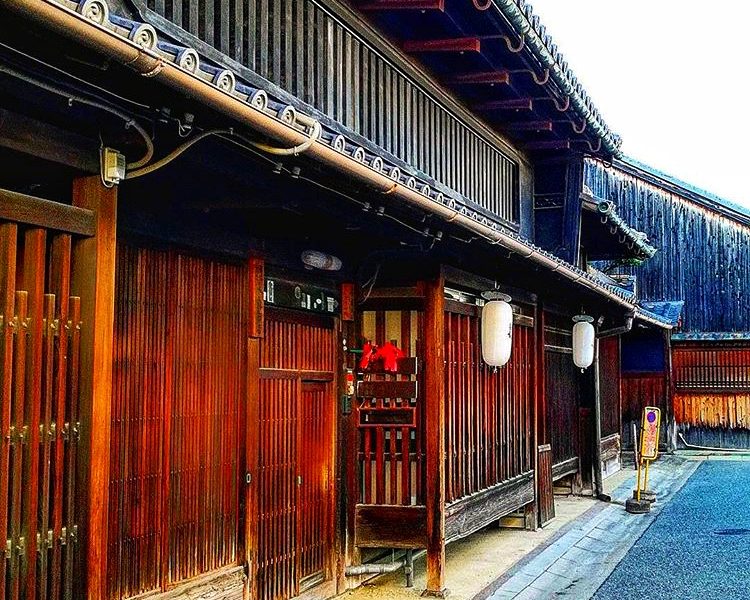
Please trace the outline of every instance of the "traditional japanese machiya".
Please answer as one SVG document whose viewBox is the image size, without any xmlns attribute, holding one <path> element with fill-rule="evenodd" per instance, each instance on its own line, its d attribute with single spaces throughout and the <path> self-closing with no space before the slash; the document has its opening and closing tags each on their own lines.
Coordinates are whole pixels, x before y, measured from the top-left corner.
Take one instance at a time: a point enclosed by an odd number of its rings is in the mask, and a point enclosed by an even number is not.
<svg viewBox="0 0 750 600">
<path fill-rule="evenodd" d="M 601 254 L 643 259 L 647 244 L 630 247 L 594 220 L 583 187 L 584 156 L 611 161 L 620 145 L 524 2 L 398 4 L 260 0 L 229 2 L 110 0 L 1 0 L 0 80 L 0 139 L 0 310 L 5 323 L 0 344 L 0 393 L 7 442 L 0 457 L 0 526 L 10 550 L 0 571 L 0 598 L 251 598 L 261 600 L 333 597 L 385 570 L 411 569 L 415 555 L 426 553 L 424 592 L 441 597 L 447 593 L 445 546 L 503 518 L 532 530 L 554 517 L 553 487 L 598 494 L 609 458 L 619 453 L 619 368 L 619 334 L 643 324 L 661 333 L 672 323 L 638 305 L 635 295 L 591 263 Z M 572 319 L 581 313 L 592 317 L 579 349 Z M 488 289 L 507 296 L 484 299 Z"/>
</svg>

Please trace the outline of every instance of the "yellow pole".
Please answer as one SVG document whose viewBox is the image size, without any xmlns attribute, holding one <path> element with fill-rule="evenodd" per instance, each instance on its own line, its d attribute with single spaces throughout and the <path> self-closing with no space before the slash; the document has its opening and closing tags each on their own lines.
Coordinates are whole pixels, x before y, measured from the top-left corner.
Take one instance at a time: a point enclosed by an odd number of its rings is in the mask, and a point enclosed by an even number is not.
<svg viewBox="0 0 750 600">
<path fill-rule="evenodd" d="M 642 458 L 638 463 L 637 481 L 636 498 L 637 501 L 640 502 L 641 485 L 641 474 Z"/>
<path fill-rule="evenodd" d="M 644 481 L 643 489 L 646 490 L 648 489 L 648 474 L 650 461 L 646 460 L 645 474 Z"/>
</svg>

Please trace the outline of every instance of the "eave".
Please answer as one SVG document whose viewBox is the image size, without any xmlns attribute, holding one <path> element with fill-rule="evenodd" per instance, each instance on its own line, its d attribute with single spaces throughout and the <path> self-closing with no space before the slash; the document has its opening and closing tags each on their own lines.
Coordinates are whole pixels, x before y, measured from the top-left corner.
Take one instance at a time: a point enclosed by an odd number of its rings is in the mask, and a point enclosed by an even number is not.
<svg viewBox="0 0 750 600">
<path fill-rule="evenodd" d="M 95 0 L 80 4 L 66 0 L 5 0 L 5 4 L 23 15 L 125 65 L 137 72 L 192 98 L 242 126 L 287 147 L 305 146 L 305 156 L 336 172 L 341 173 L 394 201 L 402 201 L 470 231 L 490 244 L 499 246 L 575 284 L 630 310 L 634 309 L 634 299 L 621 289 L 604 283 L 582 270 L 537 247 L 507 228 L 498 220 L 479 213 L 468 206 L 464 198 L 452 192 L 445 194 L 434 188 L 416 169 L 400 169 L 385 151 L 375 153 L 355 143 L 352 138 L 336 133 L 324 125 L 319 136 L 311 141 L 314 119 L 285 104 L 264 89 L 254 88 L 230 70 L 220 68 L 208 62 L 193 49 L 160 40 L 159 34 L 152 26 L 109 14 L 108 6 L 101 0 Z M 78 11 L 95 3 L 100 10 L 83 14 Z M 663 326 L 659 321 L 643 315 L 644 319 Z"/>
<path fill-rule="evenodd" d="M 511 138 L 528 151 L 545 155 L 552 153 L 581 152 L 603 157 L 618 157 L 621 139 L 610 130 L 530 6 L 522 0 L 495 0 L 448 3 L 441 0 L 359 0 L 352 3 L 407 53 L 426 67 L 444 86 L 449 88 L 494 128 Z"/>
<path fill-rule="evenodd" d="M 580 195 L 584 214 L 591 215 L 589 227 L 596 227 L 599 231 L 599 238 L 603 238 L 602 234 L 611 240 L 609 246 L 616 250 L 608 250 L 600 247 L 588 248 L 589 255 L 592 260 L 605 260 L 620 259 L 643 262 L 654 256 L 658 249 L 650 244 L 646 233 L 639 231 L 627 224 L 625 220 L 618 214 L 615 203 L 597 197 L 585 191 Z"/>
</svg>

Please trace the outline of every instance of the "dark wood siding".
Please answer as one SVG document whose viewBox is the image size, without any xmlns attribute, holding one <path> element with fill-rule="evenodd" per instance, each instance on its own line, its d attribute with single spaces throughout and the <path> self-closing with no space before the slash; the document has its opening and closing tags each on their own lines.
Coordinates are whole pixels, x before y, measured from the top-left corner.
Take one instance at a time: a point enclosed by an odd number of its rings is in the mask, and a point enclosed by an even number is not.
<svg viewBox="0 0 750 600">
<path fill-rule="evenodd" d="M 613 434 L 619 434 L 621 429 L 621 404 L 620 399 L 621 395 L 620 382 L 620 337 L 604 338 L 600 342 L 600 387 L 601 409 L 601 433 L 603 438 Z"/>
<path fill-rule="evenodd" d="M 648 301 L 684 300 L 682 332 L 750 332 L 750 316 L 745 297 L 750 285 L 750 226 L 711 210 L 684 196 L 652 184 L 614 167 L 606 168 L 599 163 L 587 162 L 585 180 L 595 195 L 615 202 L 619 212 L 628 224 L 647 233 L 652 243 L 660 250 L 642 266 L 621 268 L 622 272 L 636 275 L 640 299 Z"/>
<path fill-rule="evenodd" d="M 311 0 L 238 0 L 234 1 L 188 0 L 148 0 L 148 8 L 300 99 L 343 126 L 386 150 L 399 159 L 475 202 L 481 207 L 510 223 L 519 221 L 519 165 L 510 158 L 481 130 L 461 121 L 437 98 L 406 75 L 400 67 L 359 35 L 351 24 L 345 24 L 330 10 Z"/>
</svg>

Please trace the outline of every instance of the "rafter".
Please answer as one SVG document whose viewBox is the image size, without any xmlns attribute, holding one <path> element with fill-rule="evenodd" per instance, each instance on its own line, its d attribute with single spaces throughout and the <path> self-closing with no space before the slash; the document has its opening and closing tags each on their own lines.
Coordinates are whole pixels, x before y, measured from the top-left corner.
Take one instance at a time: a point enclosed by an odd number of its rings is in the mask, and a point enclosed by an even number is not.
<svg viewBox="0 0 750 600">
<path fill-rule="evenodd" d="M 479 38 L 475 37 L 465 37 L 463 38 L 435 39 L 427 40 L 417 40 L 405 41 L 403 44 L 403 51 L 411 53 L 450 52 L 474 52 L 479 53 L 481 48 L 481 42 Z"/>
<path fill-rule="evenodd" d="M 570 140 L 558 140 L 540 141 L 530 142 L 524 145 L 527 150 L 566 150 L 570 149 Z"/>
<path fill-rule="evenodd" d="M 474 108 L 481 111 L 506 110 L 521 111 L 529 111 L 533 110 L 533 101 L 529 98 L 517 98 L 515 99 L 492 101 L 476 104 Z"/>
<path fill-rule="evenodd" d="M 358 10 L 371 12 L 380 11 L 411 10 L 444 12 L 444 0 L 369 0 L 357 5 Z"/>
<path fill-rule="evenodd" d="M 518 122 L 513 122 L 505 123 L 503 126 L 507 129 L 518 131 L 553 131 L 553 125 L 552 121 L 520 121 Z"/>
<path fill-rule="evenodd" d="M 510 80 L 510 74 L 506 71 L 489 71 L 487 72 L 479 72 L 456 75 L 445 80 L 445 84 L 454 85 L 489 84 L 508 84 Z"/>
</svg>

